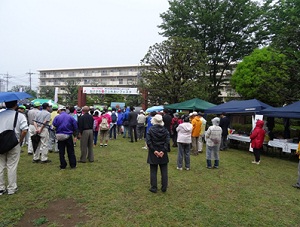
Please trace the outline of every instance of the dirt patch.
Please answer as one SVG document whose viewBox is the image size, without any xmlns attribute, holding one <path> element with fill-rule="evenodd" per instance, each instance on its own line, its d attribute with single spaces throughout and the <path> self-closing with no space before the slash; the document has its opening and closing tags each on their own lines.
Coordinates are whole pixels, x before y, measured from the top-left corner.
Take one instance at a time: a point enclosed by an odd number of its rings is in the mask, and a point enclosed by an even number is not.
<svg viewBox="0 0 300 227">
<path fill-rule="evenodd" d="M 64 199 L 51 202 L 46 209 L 30 209 L 26 211 L 20 222 L 15 226 L 20 227 L 45 226 L 66 227 L 83 226 L 89 219 L 86 213 L 86 209 L 82 205 L 78 204 L 72 199 Z"/>
</svg>

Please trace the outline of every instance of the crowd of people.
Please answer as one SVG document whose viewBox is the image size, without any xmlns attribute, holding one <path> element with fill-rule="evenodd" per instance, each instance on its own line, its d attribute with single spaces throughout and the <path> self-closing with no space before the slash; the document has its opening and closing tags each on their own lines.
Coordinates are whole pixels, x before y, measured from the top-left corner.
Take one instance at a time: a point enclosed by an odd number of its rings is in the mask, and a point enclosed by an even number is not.
<svg viewBox="0 0 300 227">
<path fill-rule="evenodd" d="M 13 194 L 18 190 L 16 172 L 22 146 L 28 143 L 28 155 L 32 155 L 32 162 L 45 164 L 52 162 L 48 158 L 48 152 L 59 152 L 60 169 L 65 170 L 69 163 L 70 169 L 75 169 L 78 163 L 94 162 L 94 151 L 95 146 L 107 147 L 110 140 L 114 140 L 119 137 L 128 138 L 131 143 L 141 140 L 145 141 L 144 149 L 148 150 L 147 162 L 150 166 L 150 191 L 154 193 L 158 192 L 157 181 L 158 165 L 161 173 L 161 191 L 166 193 L 168 185 L 168 154 L 171 150 L 170 144 L 178 149 L 177 162 L 177 170 L 182 171 L 184 167 L 188 172 L 191 168 L 190 155 L 198 155 L 203 152 L 204 142 L 206 143 L 206 165 L 207 169 L 219 169 L 219 150 L 227 150 L 227 138 L 230 122 L 225 113 L 211 120 L 212 125 L 208 127 L 203 113 L 193 112 L 181 115 L 165 110 L 161 113 L 152 112 L 146 114 L 143 109 L 136 113 L 134 107 L 115 108 L 107 107 L 96 109 L 85 106 L 80 108 L 52 105 L 35 102 L 29 110 L 23 105 L 17 105 L 17 101 L 5 102 L 7 110 L 0 113 L 0 132 L 5 131 L 13 120 L 15 110 L 19 112 L 15 131 L 21 146 L 17 146 L 5 154 L 0 154 L 0 195 L 6 193 Z M 265 133 L 263 129 L 263 121 L 258 120 L 255 127 L 250 136 L 255 159 L 252 163 L 260 164 L 260 154 Z M 80 140 L 80 156 L 77 161 L 74 149 Z M 4 177 L 4 168 L 8 169 L 8 184 L 6 188 Z M 300 188 L 299 178 L 295 187 Z M 68 163 L 64 154 L 67 153 Z"/>
</svg>

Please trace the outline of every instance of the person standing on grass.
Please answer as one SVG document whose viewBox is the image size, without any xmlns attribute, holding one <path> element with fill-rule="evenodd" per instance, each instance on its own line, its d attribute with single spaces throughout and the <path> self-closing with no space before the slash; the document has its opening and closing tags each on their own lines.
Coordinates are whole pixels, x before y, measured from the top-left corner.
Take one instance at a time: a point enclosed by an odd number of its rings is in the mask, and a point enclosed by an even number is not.
<svg viewBox="0 0 300 227">
<path fill-rule="evenodd" d="M 110 125 L 111 121 L 111 116 L 108 114 L 106 108 L 101 114 L 99 120 L 100 140 L 100 147 L 106 147 L 108 146 L 109 132 Z M 104 141 L 104 145 L 103 143 Z"/>
<path fill-rule="evenodd" d="M 183 115 L 183 123 L 179 124 L 176 130 L 178 134 L 177 139 L 178 151 L 177 164 L 177 168 L 178 170 L 182 170 L 183 164 L 183 156 L 184 158 L 186 170 L 190 170 L 190 145 L 192 141 L 191 136 L 193 126 L 192 125 L 189 121 L 189 117 L 185 115 Z"/>
<path fill-rule="evenodd" d="M 298 171 L 298 179 L 296 184 L 292 186 L 295 188 L 296 188 L 300 189 L 300 143 L 299 141 L 297 152 L 296 150 L 296 154 L 299 156 Z"/>
<path fill-rule="evenodd" d="M 145 126 L 146 118 L 145 114 L 143 110 L 140 110 L 140 112 L 137 117 L 137 132 L 138 140 L 142 140 L 144 138 Z"/>
<path fill-rule="evenodd" d="M 170 136 L 169 138 L 171 138 L 171 128 L 172 116 L 170 115 L 168 110 L 166 109 L 164 109 L 163 112 L 163 116 L 162 116 L 164 124 L 164 126 L 167 130 L 168 131 Z M 172 151 L 171 150 L 170 145 L 170 140 L 168 144 L 169 144 L 168 152 Z"/>
<path fill-rule="evenodd" d="M 56 137 L 58 137 L 58 134 L 65 135 L 66 135 L 66 139 L 64 140 L 58 140 L 58 144 L 60 163 L 60 169 L 65 169 L 67 165 L 67 163 L 65 159 L 65 148 L 67 148 L 67 152 L 69 161 L 69 164 L 72 169 L 76 168 L 76 158 L 74 150 L 74 145 L 72 136 L 74 132 L 76 132 L 78 128 L 76 120 L 70 115 L 66 113 L 66 109 L 65 107 L 61 107 L 60 109 L 59 107 L 59 115 L 56 116 L 53 121 L 53 125 L 56 129 Z"/>
<path fill-rule="evenodd" d="M 94 112 L 93 117 L 94 121 L 93 126 L 93 140 L 94 148 L 97 144 L 98 137 L 99 127 L 99 122 L 100 118 L 99 115 L 99 111 L 97 110 L 95 111 Z"/>
<path fill-rule="evenodd" d="M 222 129 L 222 138 L 220 148 L 221 152 L 222 151 L 227 149 L 227 141 L 228 133 L 228 129 L 230 126 L 230 121 L 228 117 L 225 115 L 227 114 L 223 112 L 220 117 L 221 117 L 220 122 L 220 126 Z"/>
<path fill-rule="evenodd" d="M 265 130 L 263 129 L 264 123 L 265 122 L 261 120 L 257 120 L 256 125 L 256 126 L 250 135 L 251 145 L 252 149 L 253 147 L 253 152 L 255 159 L 255 160 L 251 162 L 254 164 L 260 164 L 260 152 L 262 151 L 264 139 L 265 137 Z"/>
<path fill-rule="evenodd" d="M 83 115 L 79 118 L 78 122 L 79 134 L 78 136 L 80 140 L 80 146 L 81 154 L 80 159 L 78 162 L 82 163 L 86 163 L 87 158 L 89 162 L 93 162 L 94 161 L 93 144 L 93 125 L 94 121 L 93 117 L 89 114 L 89 107 L 85 105 L 82 109 Z"/>
<path fill-rule="evenodd" d="M 131 108 L 127 107 L 123 115 L 123 126 L 124 130 L 123 134 L 123 138 L 126 138 L 126 134 L 128 133 L 128 138 L 132 137 L 131 136 L 131 134 L 129 128 L 129 124 L 128 117 L 130 110 L 130 109 Z"/>
<path fill-rule="evenodd" d="M 123 122 L 123 113 L 120 108 L 119 110 L 118 108 L 118 113 L 117 128 L 117 134 L 119 135 L 123 134 L 123 126 L 122 128 Z"/>
<path fill-rule="evenodd" d="M 199 116 L 198 117 L 198 113 L 194 111 L 192 114 L 191 122 L 193 126 L 192 133 L 192 150 L 194 155 L 198 155 L 200 153 L 199 144 L 199 140 L 201 131 L 201 127 L 202 123 Z"/>
<path fill-rule="evenodd" d="M 168 161 L 169 163 L 168 153 L 170 137 L 168 130 L 164 127 L 164 123 L 161 115 L 157 114 L 152 118 L 151 122 L 153 125 L 147 133 L 146 139 L 148 148 L 148 156 L 147 163 L 150 164 L 150 183 L 151 187 L 150 187 L 149 191 L 155 193 L 157 192 L 157 174 L 158 166 L 160 167 L 161 175 L 161 188 L 162 192 L 166 192 L 168 184 Z"/>
<path fill-rule="evenodd" d="M 75 115 L 75 107 L 73 106 L 71 106 L 69 110 L 70 111 L 69 115 L 72 116 L 76 121 L 78 126 L 78 119 L 77 112 Z M 73 142 L 75 148 L 76 144 L 76 143 L 78 135 L 78 128 L 73 134 Z"/>
<path fill-rule="evenodd" d="M 174 117 L 172 118 L 171 127 L 171 134 L 173 143 L 172 147 L 178 147 L 177 142 L 177 135 L 178 137 L 177 129 L 178 125 L 182 123 L 182 121 L 179 117 L 179 114 L 178 113 L 174 113 Z"/>
<path fill-rule="evenodd" d="M 28 155 L 33 155 L 33 149 L 31 137 L 32 136 L 35 134 L 36 134 L 35 126 L 33 121 L 37 113 L 41 111 L 39 109 L 41 105 L 39 101 L 35 102 L 34 101 L 33 108 L 29 110 L 27 116 L 28 114 L 28 122 L 29 126 L 28 133 L 29 134 L 28 141 Z"/>
<path fill-rule="evenodd" d="M 55 132 L 53 130 L 49 130 L 49 152 L 58 152 L 58 142 L 55 136 Z M 54 104 L 52 106 L 51 118 L 49 124 L 49 125 L 52 129 L 52 123 L 55 117 L 59 114 L 58 111 L 58 105 Z"/>
<path fill-rule="evenodd" d="M 28 128 L 26 117 L 22 114 L 18 114 L 17 119 L 15 130 L 16 136 L 19 142 L 16 146 L 6 153 L 0 155 L 0 196 L 7 192 L 9 196 L 10 195 L 14 194 L 18 191 L 17 182 L 17 169 L 20 157 L 21 148 L 20 146 L 23 142 L 23 140 L 26 135 Z M 14 122 L 17 107 L 17 100 L 13 101 L 5 102 L 6 110 L 0 112 L 0 133 L 6 130 L 12 130 Z M 5 178 L 4 174 L 5 167 L 7 170 L 7 176 L 8 184 L 6 189 L 5 182 Z"/>
<path fill-rule="evenodd" d="M 145 141 L 145 146 L 141 148 L 144 149 L 148 149 L 147 145 L 146 136 L 150 128 L 153 126 L 151 122 L 152 119 L 156 114 L 155 110 L 154 112 L 152 112 L 147 116 L 146 121 L 145 133 L 144 137 Z"/>
<path fill-rule="evenodd" d="M 112 111 L 110 115 L 111 116 L 111 120 L 109 134 L 109 139 L 115 139 L 117 138 L 116 131 L 118 118 L 118 114 L 116 113 L 116 109 L 114 108 L 112 108 Z"/>
<path fill-rule="evenodd" d="M 205 134 L 206 124 L 207 121 L 205 120 L 203 116 L 204 116 L 204 113 L 200 112 L 198 114 L 199 118 L 200 116 L 201 125 L 201 129 L 199 138 L 198 143 L 198 150 L 201 154 L 203 151 L 203 143 Z"/>
<path fill-rule="evenodd" d="M 42 164 L 49 163 L 52 161 L 48 159 L 49 139 L 49 123 L 51 119 L 51 113 L 50 115 L 51 106 L 47 103 L 43 103 L 42 106 L 43 109 L 37 113 L 33 122 L 34 122 L 35 132 L 37 134 L 41 137 L 40 140 L 38 147 L 33 156 L 33 163 L 38 163 L 41 161 Z"/>
<path fill-rule="evenodd" d="M 213 154 L 215 162 L 214 163 L 214 168 L 218 168 L 219 166 L 219 152 L 222 134 L 222 129 L 219 125 L 220 121 L 220 118 L 216 117 L 212 119 L 212 123 L 213 125 L 209 127 L 205 135 L 206 145 L 206 154 L 207 168 L 210 169 L 212 168 L 212 162 L 211 164 L 212 154 Z"/>
<path fill-rule="evenodd" d="M 136 143 L 137 141 L 137 116 L 138 116 L 137 112 L 133 111 L 136 109 L 132 106 L 130 107 L 130 111 L 128 115 L 129 128 L 130 136 L 131 140 L 129 141 L 133 143 L 134 142 L 133 139 L 134 139 Z"/>
</svg>

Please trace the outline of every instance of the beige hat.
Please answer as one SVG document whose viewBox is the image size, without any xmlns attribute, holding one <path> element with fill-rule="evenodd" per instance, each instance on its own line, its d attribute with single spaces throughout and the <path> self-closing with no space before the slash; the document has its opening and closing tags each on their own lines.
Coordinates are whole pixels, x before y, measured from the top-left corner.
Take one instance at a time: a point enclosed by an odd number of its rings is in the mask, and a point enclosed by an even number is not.
<svg viewBox="0 0 300 227">
<path fill-rule="evenodd" d="M 191 114 L 193 114 L 193 116 L 197 116 L 199 114 L 195 111 Z"/>
<path fill-rule="evenodd" d="M 151 120 L 151 123 L 154 125 L 158 125 L 156 124 L 163 126 L 164 124 L 162 117 L 160 114 L 156 114 Z"/>
</svg>

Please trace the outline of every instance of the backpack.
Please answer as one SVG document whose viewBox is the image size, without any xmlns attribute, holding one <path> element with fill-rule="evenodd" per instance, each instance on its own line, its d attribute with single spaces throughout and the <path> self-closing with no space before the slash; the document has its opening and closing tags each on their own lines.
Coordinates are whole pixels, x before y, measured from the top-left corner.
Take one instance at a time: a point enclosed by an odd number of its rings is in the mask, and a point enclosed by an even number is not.
<svg viewBox="0 0 300 227">
<path fill-rule="evenodd" d="M 112 113 L 111 115 L 112 123 L 115 123 L 117 121 L 117 117 L 116 113 Z"/>
<path fill-rule="evenodd" d="M 109 126 L 107 118 L 103 117 L 102 116 L 102 120 L 100 124 L 100 130 L 109 130 Z"/>
</svg>

